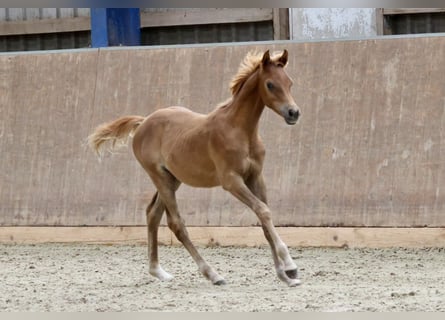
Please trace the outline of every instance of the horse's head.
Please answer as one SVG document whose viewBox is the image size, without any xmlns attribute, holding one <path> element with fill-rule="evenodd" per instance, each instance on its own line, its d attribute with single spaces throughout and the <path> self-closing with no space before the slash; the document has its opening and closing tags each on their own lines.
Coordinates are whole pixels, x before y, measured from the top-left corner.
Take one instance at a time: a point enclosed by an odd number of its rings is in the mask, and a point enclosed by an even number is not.
<svg viewBox="0 0 445 320">
<path fill-rule="evenodd" d="M 293 82 L 284 69 L 288 60 L 288 54 L 287 50 L 284 50 L 281 56 L 272 58 L 270 56 L 269 49 L 264 54 L 261 63 L 259 77 L 259 92 L 264 104 L 284 118 L 287 124 L 294 125 L 300 116 L 300 109 L 296 104 L 290 92 Z"/>
</svg>

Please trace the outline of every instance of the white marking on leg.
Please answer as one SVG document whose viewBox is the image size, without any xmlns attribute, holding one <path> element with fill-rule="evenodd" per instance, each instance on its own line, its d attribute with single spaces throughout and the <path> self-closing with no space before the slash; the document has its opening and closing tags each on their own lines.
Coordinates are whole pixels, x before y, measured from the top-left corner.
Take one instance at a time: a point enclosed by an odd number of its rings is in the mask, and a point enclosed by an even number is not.
<svg viewBox="0 0 445 320">
<path fill-rule="evenodd" d="M 168 281 L 173 279 L 173 276 L 164 270 L 163 269 L 162 267 L 158 265 L 159 266 L 154 267 L 150 267 L 149 273 L 153 276 L 157 278 L 162 281 Z"/>
</svg>

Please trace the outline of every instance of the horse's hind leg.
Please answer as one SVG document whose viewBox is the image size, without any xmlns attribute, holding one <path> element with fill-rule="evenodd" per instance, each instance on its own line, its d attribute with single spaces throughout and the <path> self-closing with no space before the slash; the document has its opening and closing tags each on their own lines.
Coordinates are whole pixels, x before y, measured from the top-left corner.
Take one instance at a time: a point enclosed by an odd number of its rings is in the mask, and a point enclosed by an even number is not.
<svg viewBox="0 0 445 320">
<path fill-rule="evenodd" d="M 176 188 L 173 187 L 178 181 L 170 172 L 163 168 L 161 168 L 155 172 L 150 172 L 151 177 L 158 190 L 161 199 L 166 208 L 168 225 L 177 238 L 184 246 L 190 254 L 198 266 L 201 273 L 215 285 L 220 285 L 225 284 L 224 279 L 211 267 L 208 264 L 199 253 L 193 244 L 190 239 L 182 218 L 180 217 L 175 195 Z"/>
<path fill-rule="evenodd" d="M 190 239 L 182 218 L 179 215 L 175 205 L 167 209 L 167 219 L 169 227 L 178 239 L 184 246 L 190 254 L 198 266 L 201 273 L 209 280 L 216 285 L 221 285 L 225 284 L 225 280 L 211 267 L 207 263 L 198 252 L 193 244 Z"/>
<path fill-rule="evenodd" d="M 149 267 L 149 273 L 155 277 L 163 281 L 171 280 L 174 277 L 162 269 L 159 263 L 158 256 L 158 241 L 157 243 L 158 231 L 159 225 L 165 208 L 157 192 L 148 206 L 146 210 L 147 227 L 148 237 L 148 245 Z"/>
</svg>

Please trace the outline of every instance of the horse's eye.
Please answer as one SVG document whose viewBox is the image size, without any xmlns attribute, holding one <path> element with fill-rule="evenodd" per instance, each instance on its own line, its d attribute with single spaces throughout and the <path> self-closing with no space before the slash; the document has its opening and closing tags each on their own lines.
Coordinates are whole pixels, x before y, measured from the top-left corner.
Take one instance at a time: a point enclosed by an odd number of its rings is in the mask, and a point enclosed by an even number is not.
<svg viewBox="0 0 445 320">
<path fill-rule="evenodd" d="M 271 82 L 267 82 L 267 84 L 266 84 L 268 89 L 271 90 L 275 87 L 274 86 Z"/>
</svg>

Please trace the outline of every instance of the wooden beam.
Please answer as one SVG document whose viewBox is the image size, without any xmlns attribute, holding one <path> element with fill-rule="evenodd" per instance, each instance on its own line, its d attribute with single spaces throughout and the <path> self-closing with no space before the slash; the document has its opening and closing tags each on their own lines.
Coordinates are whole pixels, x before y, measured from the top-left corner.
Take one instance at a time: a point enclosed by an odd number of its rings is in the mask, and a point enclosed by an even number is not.
<svg viewBox="0 0 445 320">
<path fill-rule="evenodd" d="M 286 8 L 273 8 L 273 22 L 274 40 L 288 40 L 289 38 L 289 10 Z"/>
<path fill-rule="evenodd" d="M 406 14 L 427 13 L 432 13 L 445 12 L 445 8 L 383 8 L 383 14 L 386 15 Z"/>
<path fill-rule="evenodd" d="M 37 34 L 52 33 L 67 32 L 86 31 L 90 30 L 91 26 L 89 17 L 76 17 L 72 18 L 50 19 L 35 20 L 15 21 L 0 22 L 0 35 L 16 35 Z"/>
<path fill-rule="evenodd" d="M 192 25 L 228 23 L 252 22 L 261 21 L 269 21 L 273 19 L 272 8 L 202 8 L 192 9 L 186 8 L 184 9 L 175 9 L 166 11 L 148 12 L 141 12 L 141 27 L 156 27 L 169 26 Z"/>
<path fill-rule="evenodd" d="M 141 27 L 158 27 L 188 25 L 252 22 L 273 20 L 273 8 L 199 8 L 195 9 L 191 8 L 186 9 L 174 9 L 165 11 L 145 12 L 141 12 Z M 90 17 L 78 17 L 54 19 L 37 19 L 21 21 L 8 21 L 0 22 L 0 35 L 14 35 L 37 34 L 66 32 L 87 31 L 91 30 L 91 26 Z"/>
<path fill-rule="evenodd" d="M 384 35 L 384 17 L 383 8 L 379 8 L 375 9 L 375 17 L 376 31 L 377 35 Z"/>
<path fill-rule="evenodd" d="M 277 230 L 285 243 L 290 247 L 368 247 L 372 248 L 399 247 L 417 248 L 426 247 L 445 247 L 445 228 L 370 228 L 360 227 L 356 228 L 302 227 L 278 227 Z M 7 244 L 48 243 L 77 243 L 118 244 L 132 243 L 147 244 L 146 227 L 135 226 L 137 227 L 0 227 L 0 243 Z M 196 244 L 200 246 L 267 246 L 261 227 L 188 227 L 191 240 Z M 180 245 L 168 228 L 164 226 L 159 229 L 159 240 L 162 245 Z"/>
<path fill-rule="evenodd" d="M 281 40 L 289 40 L 290 38 L 290 33 L 289 14 L 289 8 L 279 8 L 280 22 L 281 36 Z"/>
<path fill-rule="evenodd" d="M 281 38 L 280 18 L 279 12 L 279 8 L 273 8 L 273 34 L 274 32 L 273 39 L 276 40 L 280 40 Z"/>
</svg>

